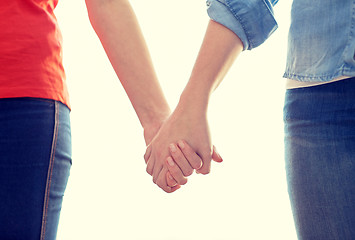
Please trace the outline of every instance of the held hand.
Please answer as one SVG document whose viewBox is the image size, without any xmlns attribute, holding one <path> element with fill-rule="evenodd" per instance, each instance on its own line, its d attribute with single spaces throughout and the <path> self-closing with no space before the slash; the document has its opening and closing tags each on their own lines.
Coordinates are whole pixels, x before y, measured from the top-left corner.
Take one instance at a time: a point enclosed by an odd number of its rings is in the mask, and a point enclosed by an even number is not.
<svg viewBox="0 0 355 240">
<path fill-rule="evenodd" d="M 199 169 L 202 165 L 202 160 L 192 149 L 187 143 L 180 140 L 178 144 L 170 144 L 169 148 L 171 156 L 168 157 L 165 165 L 168 167 L 169 172 L 167 172 L 167 180 L 168 186 L 172 187 L 178 184 L 183 185 L 187 183 L 187 178 L 184 176 L 189 176 L 193 174 L 194 169 Z M 184 154 L 182 151 L 182 149 L 188 149 Z"/>
<path fill-rule="evenodd" d="M 170 153 L 172 157 L 168 157 L 166 165 L 168 166 L 168 170 L 166 177 L 168 185 L 168 186 L 173 187 L 177 185 L 179 183 L 181 186 L 182 184 L 179 182 L 184 180 L 185 179 L 181 179 L 180 176 L 181 169 L 183 169 L 185 164 L 181 155 L 182 154 L 186 159 L 190 159 L 199 158 L 199 157 L 191 147 L 191 146 L 181 139 L 178 144 L 180 150 L 176 151 L 172 151 L 170 148 Z M 219 163 L 223 162 L 223 160 L 219 153 L 217 151 L 214 145 L 213 147 L 212 160 Z M 185 184 L 188 181 L 186 180 Z"/>
<path fill-rule="evenodd" d="M 152 121 L 147 125 L 144 126 L 144 137 L 146 145 L 148 146 L 146 152 L 144 156 L 146 163 L 151 153 L 151 142 L 154 138 L 163 124 L 163 123 L 169 116 L 169 114 L 162 114 L 162 117 L 159 118 L 154 121 Z M 171 181 L 175 181 L 169 185 L 171 186 L 169 187 L 165 187 L 164 188 L 163 183 L 157 183 L 161 185 L 163 186 L 161 188 L 168 193 L 173 192 L 180 188 L 180 184 L 179 186 L 176 181 L 171 177 Z M 186 183 L 188 181 L 181 181 L 181 185 Z M 158 180 L 153 180 L 156 184 Z M 164 174 L 168 174 L 167 170 Z M 177 173 L 176 176 L 178 176 Z"/>
<path fill-rule="evenodd" d="M 146 153 L 144 157 L 147 164 L 147 172 L 153 176 L 153 182 L 155 183 L 166 192 L 170 193 L 177 190 L 180 186 L 187 183 L 187 179 L 186 177 L 192 174 L 194 169 L 198 169 L 202 165 L 202 161 L 196 154 L 193 157 L 189 156 L 190 160 L 187 160 L 180 150 L 176 144 L 165 144 L 164 139 L 163 141 L 159 141 L 160 138 L 165 139 L 163 134 L 161 130 L 164 128 L 165 124 L 164 124 L 159 132 L 152 142 L 148 147 Z M 165 161 L 168 161 L 168 163 L 176 168 L 171 168 L 173 172 L 174 178 L 170 175 L 170 177 L 166 183 L 166 177 L 168 173 L 167 166 L 165 165 Z M 169 149 L 173 154 L 175 159 L 178 160 L 180 167 L 175 164 L 173 159 L 169 155 Z M 170 141 L 167 139 L 167 143 Z M 161 149 L 162 151 L 158 151 Z"/>
<path fill-rule="evenodd" d="M 153 181 L 160 187 L 167 192 L 171 192 L 175 189 L 168 186 L 167 181 L 167 161 L 171 163 L 172 158 L 167 159 L 170 155 L 169 150 L 170 143 L 175 143 L 181 139 L 185 139 L 185 146 L 191 146 L 191 148 L 185 148 L 185 156 L 180 147 L 175 144 L 170 147 L 171 155 L 175 156 L 174 161 L 177 165 L 175 168 L 171 168 L 174 180 L 175 179 L 179 185 L 186 183 L 186 179 L 183 178 L 191 175 L 194 169 L 198 169 L 198 173 L 207 174 L 210 172 L 210 168 L 213 152 L 210 137 L 206 114 L 200 114 L 199 111 L 192 111 L 189 109 L 178 105 L 177 109 L 174 112 L 163 125 L 149 146 L 145 155 L 145 159 L 147 164 L 147 172 L 153 176 Z M 220 157 L 214 157 L 219 161 Z M 202 168 L 201 165 L 201 159 L 202 161 Z M 179 169 L 176 168 L 178 165 Z M 168 180 L 170 186 L 170 181 Z"/>
</svg>

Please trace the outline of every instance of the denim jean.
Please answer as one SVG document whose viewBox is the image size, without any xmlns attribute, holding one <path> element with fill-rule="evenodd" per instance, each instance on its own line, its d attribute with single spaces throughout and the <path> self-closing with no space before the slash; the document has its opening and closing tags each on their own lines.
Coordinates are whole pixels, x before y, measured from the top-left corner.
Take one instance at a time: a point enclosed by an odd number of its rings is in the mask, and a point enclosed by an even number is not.
<svg viewBox="0 0 355 240">
<path fill-rule="evenodd" d="M 297 232 L 298 238 L 308 240 L 326 240 L 330 239 L 347 240 L 355 239 L 355 77 L 345 80 L 317 86 L 287 90 L 286 94 L 284 111 L 285 131 L 285 147 L 286 167 L 289 195 Z"/>
<path fill-rule="evenodd" d="M 28 98 L 15 98 L 11 99 L 0 99 L 0 240 L 55 240 L 64 191 L 66 187 L 71 165 L 71 134 L 69 114 L 69 110 L 65 105 L 52 100 Z"/>
</svg>

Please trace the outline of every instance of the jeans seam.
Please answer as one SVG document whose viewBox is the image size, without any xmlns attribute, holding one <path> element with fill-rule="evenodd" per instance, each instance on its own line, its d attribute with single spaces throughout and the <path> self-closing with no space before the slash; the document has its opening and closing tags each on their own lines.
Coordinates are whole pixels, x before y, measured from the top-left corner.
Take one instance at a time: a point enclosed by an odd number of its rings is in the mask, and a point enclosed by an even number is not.
<svg viewBox="0 0 355 240">
<path fill-rule="evenodd" d="M 55 156 L 55 152 L 57 141 L 58 132 L 59 124 L 59 113 L 58 102 L 55 102 L 54 106 L 55 108 L 55 120 L 54 118 L 55 124 L 54 122 L 53 136 L 51 150 L 50 159 L 49 163 L 47 176 L 45 193 L 43 211 L 42 222 L 41 231 L 41 235 L 40 240 L 44 240 L 45 238 L 46 225 L 47 221 L 47 216 L 49 200 L 49 196 L 52 177 L 52 174 Z"/>
</svg>

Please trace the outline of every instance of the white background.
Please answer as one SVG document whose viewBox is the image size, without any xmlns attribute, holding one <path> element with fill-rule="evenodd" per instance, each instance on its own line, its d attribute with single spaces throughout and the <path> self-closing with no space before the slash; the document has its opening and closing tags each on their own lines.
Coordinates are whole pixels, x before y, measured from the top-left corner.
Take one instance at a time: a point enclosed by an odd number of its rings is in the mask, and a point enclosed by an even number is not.
<svg viewBox="0 0 355 240">
<path fill-rule="evenodd" d="M 56 12 L 64 39 L 64 61 L 71 98 L 72 109 L 73 165 L 63 205 L 58 234 L 60 240 L 96 239 L 153 240 L 252 240 L 256 239 L 291 240 L 296 239 L 286 186 L 283 155 L 283 131 L 282 112 L 285 82 L 282 78 L 286 56 L 287 31 L 289 26 L 290 1 L 280 1 L 274 9 L 280 27 L 265 44 L 255 50 L 244 52 L 237 60 L 221 85 L 213 95 L 209 109 L 209 120 L 213 141 L 225 161 L 221 164 L 213 164 L 211 174 L 207 176 L 193 175 L 186 186 L 172 194 L 166 194 L 156 186 L 146 172 L 143 157 L 145 147 L 141 127 L 133 109 L 108 60 L 89 22 L 84 1 L 60 0 Z M 187 81 L 200 46 L 208 21 L 204 0 L 181 0 L 177 1 L 159 0 L 131 0 L 142 27 L 161 83 L 170 104 L 174 107 Z"/>
</svg>

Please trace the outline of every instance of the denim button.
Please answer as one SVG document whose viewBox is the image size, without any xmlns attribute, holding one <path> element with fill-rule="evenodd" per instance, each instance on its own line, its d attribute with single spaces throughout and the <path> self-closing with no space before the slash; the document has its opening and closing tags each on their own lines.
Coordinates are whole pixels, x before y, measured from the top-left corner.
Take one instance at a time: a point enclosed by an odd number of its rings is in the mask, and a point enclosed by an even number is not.
<svg viewBox="0 0 355 240">
<path fill-rule="evenodd" d="M 206 1 L 206 5 L 209 6 L 211 5 L 211 2 L 210 1 Z"/>
</svg>

